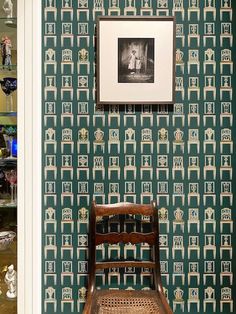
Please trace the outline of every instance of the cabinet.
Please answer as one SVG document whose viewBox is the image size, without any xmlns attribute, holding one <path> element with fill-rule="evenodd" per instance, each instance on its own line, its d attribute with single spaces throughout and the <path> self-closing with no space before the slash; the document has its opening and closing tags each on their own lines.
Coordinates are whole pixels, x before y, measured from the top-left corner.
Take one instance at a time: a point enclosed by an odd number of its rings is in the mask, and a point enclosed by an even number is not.
<svg viewBox="0 0 236 314">
<path fill-rule="evenodd" d="M 12 0 L 10 1 L 0 0 L 0 49 L 1 53 L 0 60 L 0 314 L 8 313 L 17 314 L 17 299 L 13 293 L 9 292 L 9 288 L 4 278 L 11 264 L 17 272 L 17 21 L 15 9 L 16 9 L 16 1 Z M 13 11 L 4 10 L 3 6 L 8 7 L 13 3 Z"/>
</svg>

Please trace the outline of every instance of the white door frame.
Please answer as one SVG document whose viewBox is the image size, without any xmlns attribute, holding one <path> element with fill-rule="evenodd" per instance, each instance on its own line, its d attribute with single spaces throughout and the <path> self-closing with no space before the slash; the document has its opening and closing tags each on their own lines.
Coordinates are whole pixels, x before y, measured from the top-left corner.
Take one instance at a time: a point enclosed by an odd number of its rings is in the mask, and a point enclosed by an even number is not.
<svg viewBox="0 0 236 314">
<path fill-rule="evenodd" d="M 18 116 L 17 123 L 19 148 L 18 153 L 18 232 L 17 230 L 18 246 L 17 253 L 18 265 L 17 269 L 18 275 L 18 294 L 17 298 L 18 314 L 41 314 L 41 216 L 41 126 L 41 50 L 41 0 L 19 0 L 17 3 L 17 40 L 18 44 L 17 49 L 17 75 L 18 85 L 17 90 Z"/>
</svg>

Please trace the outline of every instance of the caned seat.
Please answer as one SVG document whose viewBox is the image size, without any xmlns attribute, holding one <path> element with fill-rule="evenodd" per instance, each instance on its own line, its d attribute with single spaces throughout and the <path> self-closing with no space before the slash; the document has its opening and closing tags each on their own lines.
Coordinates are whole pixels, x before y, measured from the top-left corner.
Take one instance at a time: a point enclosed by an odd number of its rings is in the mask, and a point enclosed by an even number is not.
<svg viewBox="0 0 236 314">
<path fill-rule="evenodd" d="M 96 291 L 93 298 L 93 304 L 95 311 L 92 313 L 101 314 L 134 314 L 132 313 L 141 314 L 150 314 L 167 313 L 163 312 L 163 308 L 158 299 L 156 291 L 139 291 L 129 291 L 125 290 L 121 291 L 106 291 Z"/>
<path fill-rule="evenodd" d="M 159 250 L 158 213 L 155 202 L 149 205 L 143 205 L 127 203 L 120 203 L 108 205 L 98 205 L 93 201 L 90 213 L 90 240 L 89 247 L 90 251 L 89 272 L 89 281 L 87 299 L 84 309 L 83 314 L 167 314 L 173 314 L 164 294 L 162 286 L 160 271 Z M 95 286 L 95 278 L 97 270 L 115 268 L 125 268 L 128 267 L 147 268 L 152 269 L 154 278 L 154 290 L 97 290 Z M 103 243 L 115 244 L 118 243 L 132 243 L 130 244 L 147 243 L 152 248 L 154 257 L 152 261 L 147 260 L 143 261 L 129 258 L 124 259 L 104 261 L 96 262 L 96 246 Z M 150 226 L 152 226 L 151 232 L 126 232 L 125 221 L 126 216 L 132 217 L 137 222 L 140 216 L 150 217 Z M 120 224 L 117 232 L 112 232 L 104 233 L 104 229 L 98 227 L 101 226 L 101 220 L 105 221 L 115 215 L 120 219 Z M 103 230 L 103 233 L 99 233 L 98 230 Z"/>
</svg>

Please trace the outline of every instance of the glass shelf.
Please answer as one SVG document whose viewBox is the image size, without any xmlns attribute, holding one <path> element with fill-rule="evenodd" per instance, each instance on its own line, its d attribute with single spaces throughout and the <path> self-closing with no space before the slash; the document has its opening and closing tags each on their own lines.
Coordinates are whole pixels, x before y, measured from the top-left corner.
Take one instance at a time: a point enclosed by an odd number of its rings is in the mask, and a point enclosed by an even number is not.
<svg viewBox="0 0 236 314">
<path fill-rule="evenodd" d="M 0 17 L 0 26 L 6 25 L 4 26 L 11 28 L 16 28 L 17 24 L 17 18 L 12 18 Z"/>
<path fill-rule="evenodd" d="M 0 204 L 0 208 L 17 208 L 17 205 L 14 205 L 10 204 L 10 200 L 6 200 L 5 202 Z"/>
<path fill-rule="evenodd" d="M 3 67 L 2 63 L 0 66 L 0 72 L 1 76 L 6 76 L 4 77 L 12 76 L 12 75 L 16 76 L 17 69 L 17 65 L 16 64 L 12 64 L 11 66 L 11 70 L 4 68 Z"/>
<path fill-rule="evenodd" d="M 0 112 L 0 117 L 9 116 L 13 116 L 13 117 L 17 116 L 17 112 Z"/>
<path fill-rule="evenodd" d="M 15 17 L 11 18 L 7 18 L 2 16 L 1 15 L 0 20 L 4 20 L 2 21 L 7 20 L 11 20 L 15 22 L 17 22 L 17 18 Z"/>
<path fill-rule="evenodd" d="M 16 125 L 17 123 L 17 119 L 16 115 L 2 115 L 2 116 L 0 115 L 1 116 L 0 125 Z"/>
</svg>

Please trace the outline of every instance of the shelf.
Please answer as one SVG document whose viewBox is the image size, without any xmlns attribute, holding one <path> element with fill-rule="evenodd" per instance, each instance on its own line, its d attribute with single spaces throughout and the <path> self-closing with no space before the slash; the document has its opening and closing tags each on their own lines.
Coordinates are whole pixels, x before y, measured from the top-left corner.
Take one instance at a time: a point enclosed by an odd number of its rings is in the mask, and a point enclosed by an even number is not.
<svg viewBox="0 0 236 314">
<path fill-rule="evenodd" d="M 9 200 L 5 202 L 0 204 L 0 209 L 3 208 L 17 208 L 17 207 L 16 203 L 15 205 L 10 204 L 10 200 Z"/>
<path fill-rule="evenodd" d="M 16 23 L 17 22 L 17 18 L 15 17 L 12 18 L 0 17 L 0 21 L 12 20 L 13 21 Z"/>
<path fill-rule="evenodd" d="M 17 18 L 11 18 L 1 17 L 0 20 L 1 32 L 5 31 L 5 27 L 3 31 L 2 26 L 4 26 L 8 28 L 16 28 L 17 24 Z"/>
<path fill-rule="evenodd" d="M 15 116 L 2 116 L 0 119 L 0 125 L 17 125 L 17 117 Z"/>
<path fill-rule="evenodd" d="M 0 159 L 0 168 L 7 168 L 9 169 L 18 167 L 17 166 L 17 158 L 4 158 Z"/>
<path fill-rule="evenodd" d="M 12 117 L 16 117 L 17 116 L 17 112 L 0 112 L 0 117 L 6 117 L 4 116 Z"/>
<path fill-rule="evenodd" d="M 16 64 L 12 64 L 11 66 L 11 70 L 10 70 L 3 68 L 3 66 L 1 63 L 0 68 L 0 75 L 3 77 L 9 77 L 16 76 L 17 69 L 17 65 Z M 4 67 L 6 67 L 5 65 Z"/>
</svg>

